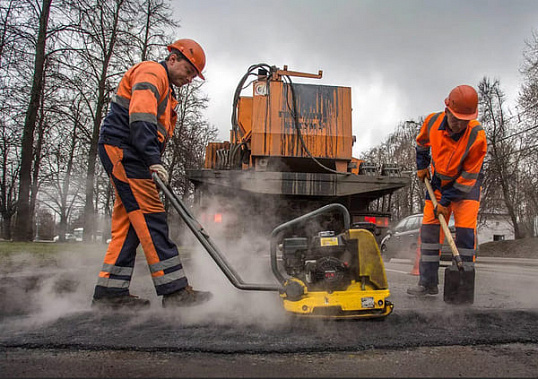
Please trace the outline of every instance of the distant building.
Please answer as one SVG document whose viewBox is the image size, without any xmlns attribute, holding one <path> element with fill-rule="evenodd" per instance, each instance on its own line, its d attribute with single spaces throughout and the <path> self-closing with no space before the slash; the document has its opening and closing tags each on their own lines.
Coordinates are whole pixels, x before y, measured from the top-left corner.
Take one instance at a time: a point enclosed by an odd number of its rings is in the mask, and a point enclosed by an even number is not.
<svg viewBox="0 0 538 379">
<path fill-rule="evenodd" d="M 83 242 L 83 230 L 85 230 L 81 227 L 79 228 L 75 228 L 73 232 L 74 237 L 76 242 Z"/>
<path fill-rule="evenodd" d="M 510 218 L 508 214 L 488 213 L 480 213 L 479 216 L 477 231 L 478 239 L 479 244 L 492 241 L 511 240 L 515 238 L 514 230 Z"/>
</svg>

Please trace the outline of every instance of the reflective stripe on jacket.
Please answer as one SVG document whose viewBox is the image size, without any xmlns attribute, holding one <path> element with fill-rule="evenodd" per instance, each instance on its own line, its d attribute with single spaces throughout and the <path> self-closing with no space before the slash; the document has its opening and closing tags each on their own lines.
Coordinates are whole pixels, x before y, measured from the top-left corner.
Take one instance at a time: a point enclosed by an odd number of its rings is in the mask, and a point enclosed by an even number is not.
<svg viewBox="0 0 538 379">
<path fill-rule="evenodd" d="M 124 75 L 111 99 L 110 110 L 101 127 L 101 135 L 100 142 L 113 145 L 130 145 L 136 149 L 148 166 L 154 164 L 161 163 L 160 156 L 164 150 L 168 139 L 172 136 L 177 119 L 177 115 L 174 109 L 178 103 L 169 81 L 166 64 L 162 62 L 144 61 L 130 68 Z"/>
<path fill-rule="evenodd" d="M 417 137 L 417 167 L 420 169 L 428 167 L 430 154 L 435 176 L 440 180 L 444 199 L 441 204 L 446 205 L 448 200 L 456 200 L 458 196 L 453 194 L 450 199 L 446 199 L 444 188 L 453 188 L 464 194 L 469 193 L 477 183 L 487 149 L 487 144 L 485 132 L 477 120 L 469 121 L 467 128 L 459 134 L 451 136 L 447 129 L 445 112 L 431 113 L 426 119 Z"/>
</svg>

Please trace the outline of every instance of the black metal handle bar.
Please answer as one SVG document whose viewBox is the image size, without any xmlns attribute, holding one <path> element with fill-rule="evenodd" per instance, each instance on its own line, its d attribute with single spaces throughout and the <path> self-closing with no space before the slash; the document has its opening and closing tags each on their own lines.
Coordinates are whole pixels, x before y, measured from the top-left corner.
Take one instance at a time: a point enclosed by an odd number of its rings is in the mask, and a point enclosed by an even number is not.
<svg viewBox="0 0 538 379">
<path fill-rule="evenodd" d="M 156 173 L 153 173 L 153 179 L 157 186 L 161 189 L 190 229 L 228 279 L 235 287 L 242 290 L 265 291 L 281 291 L 281 286 L 274 284 L 253 284 L 245 283 L 221 253 L 210 237 L 200 224 L 177 195 L 175 195 L 171 188 L 163 183 Z"/>
</svg>

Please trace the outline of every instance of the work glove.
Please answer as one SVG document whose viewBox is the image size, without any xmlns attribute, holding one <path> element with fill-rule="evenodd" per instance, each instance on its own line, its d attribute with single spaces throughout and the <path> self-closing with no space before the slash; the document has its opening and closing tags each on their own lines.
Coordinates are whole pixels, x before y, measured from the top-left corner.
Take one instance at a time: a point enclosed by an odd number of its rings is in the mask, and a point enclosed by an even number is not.
<svg viewBox="0 0 538 379">
<path fill-rule="evenodd" d="M 431 179 L 431 175 L 429 169 L 430 168 L 424 168 L 426 169 L 417 170 L 417 178 L 422 182 L 424 182 L 424 180 L 426 177 L 430 180 Z"/>
<path fill-rule="evenodd" d="M 446 222 L 447 221 L 448 223 L 449 217 L 449 209 L 439 204 L 438 203 L 434 211 L 436 217 L 439 218 L 439 215 L 442 214 Z"/>
<path fill-rule="evenodd" d="M 167 186 L 169 181 L 169 177 L 168 173 L 164 167 L 160 164 L 155 164 L 148 167 L 153 174 L 153 172 L 157 173 L 157 174 L 161 180 Z"/>
</svg>

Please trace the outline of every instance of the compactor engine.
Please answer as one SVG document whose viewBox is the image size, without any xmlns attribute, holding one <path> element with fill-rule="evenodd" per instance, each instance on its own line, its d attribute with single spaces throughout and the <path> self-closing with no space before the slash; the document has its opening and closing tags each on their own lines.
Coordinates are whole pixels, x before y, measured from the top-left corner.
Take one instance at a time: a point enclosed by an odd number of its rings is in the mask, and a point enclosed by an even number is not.
<svg viewBox="0 0 538 379">
<path fill-rule="evenodd" d="M 282 286 L 280 293 L 287 311 L 304 316 L 346 318 L 368 318 L 385 317 L 392 312 L 393 304 L 387 299 L 390 295 L 383 262 L 374 235 L 368 230 L 351 228 L 349 211 L 341 204 L 330 204 L 319 209 L 289 221 L 275 228 L 271 235 L 271 260 L 273 273 Z M 322 230 L 311 234 L 312 227 L 320 217 L 326 217 L 331 220 L 335 220 L 335 213 L 342 215 L 341 232 Z M 281 255 L 281 263 L 278 259 L 279 251 Z"/>
<path fill-rule="evenodd" d="M 282 245 L 282 253 L 283 263 L 287 274 L 303 281 L 309 290 L 325 290 L 329 291 L 344 290 L 351 284 L 353 273 L 357 271 L 357 257 L 350 253 L 345 244 L 344 236 L 341 234 L 336 236 L 334 231 L 322 231 L 310 239 L 303 237 L 299 237 L 285 238 Z"/>
</svg>

